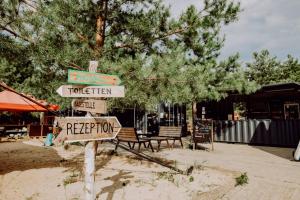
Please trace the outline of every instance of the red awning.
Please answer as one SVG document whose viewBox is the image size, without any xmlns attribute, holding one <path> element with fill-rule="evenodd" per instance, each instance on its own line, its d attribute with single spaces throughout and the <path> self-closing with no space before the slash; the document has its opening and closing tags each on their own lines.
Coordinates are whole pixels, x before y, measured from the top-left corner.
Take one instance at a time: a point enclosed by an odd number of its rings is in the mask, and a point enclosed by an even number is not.
<svg viewBox="0 0 300 200">
<path fill-rule="evenodd" d="M 6 90 L 2 91 L 4 92 L 0 92 L 0 111 L 4 111 L 21 112 L 45 112 L 48 110 L 31 101 L 13 92 Z"/>
</svg>

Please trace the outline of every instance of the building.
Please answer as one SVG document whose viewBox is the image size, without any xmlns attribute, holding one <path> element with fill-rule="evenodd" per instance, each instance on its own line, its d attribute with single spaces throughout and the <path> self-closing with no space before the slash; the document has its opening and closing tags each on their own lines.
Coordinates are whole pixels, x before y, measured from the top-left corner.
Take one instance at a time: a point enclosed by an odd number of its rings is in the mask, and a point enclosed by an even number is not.
<svg viewBox="0 0 300 200">
<path fill-rule="evenodd" d="M 243 95 L 235 93 L 228 94 L 228 97 L 218 102 L 214 101 L 208 102 L 201 102 L 197 104 L 197 117 L 202 118 L 210 118 L 216 120 L 216 141 L 245 143 L 272 146 L 285 146 L 294 147 L 298 144 L 300 137 L 300 117 L 299 113 L 300 95 L 300 84 L 296 83 L 282 83 L 278 84 L 267 85 L 262 87 L 254 93 L 247 95 Z"/>
</svg>

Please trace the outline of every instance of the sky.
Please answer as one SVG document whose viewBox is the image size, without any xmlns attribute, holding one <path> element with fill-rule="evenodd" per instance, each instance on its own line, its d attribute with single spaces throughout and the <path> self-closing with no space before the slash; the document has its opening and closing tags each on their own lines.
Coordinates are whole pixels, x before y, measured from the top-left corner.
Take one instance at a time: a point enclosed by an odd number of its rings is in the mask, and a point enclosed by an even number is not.
<svg viewBox="0 0 300 200">
<path fill-rule="evenodd" d="M 240 0 L 243 11 L 239 14 L 239 20 L 228 25 L 223 28 L 223 34 L 225 34 L 226 39 L 224 48 L 222 49 L 221 58 L 222 59 L 239 52 L 242 60 L 245 61 L 251 61 L 253 52 L 260 51 L 264 49 L 268 49 L 272 55 L 276 56 L 280 59 L 285 59 L 289 53 L 294 57 L 300 59 L 300 0 Z M 201 8 L 203 0 L 164 0 L 166 4 L 171 4 L 171 13 L 174 17 L 178 17 L 189 5 L 194 4 L 197 8 Z"/>
</svg>

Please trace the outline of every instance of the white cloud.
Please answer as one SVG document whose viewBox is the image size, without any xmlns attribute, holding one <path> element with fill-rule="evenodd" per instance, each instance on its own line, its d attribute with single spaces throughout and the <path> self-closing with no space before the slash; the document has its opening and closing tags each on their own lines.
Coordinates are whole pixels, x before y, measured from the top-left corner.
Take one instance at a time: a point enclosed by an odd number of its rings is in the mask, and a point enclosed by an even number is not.
<svg viewBox="0 0 300 200">
<path fill-rule="evenodd" d="M 244 61 L 250 60 L 254 51 L 259 51 L 263 49 L 268 49 L 272 54 L 277 56 L 280 58 L 285 58 L 289 54 L 299 58 L 300 56 L 300 11 L 299 13 L 300 5 L 300 0 L 241 0 L 242 11 L 239 16 L 239 20 L 225 27 L 223 32 L 226 36 L 226 40 L 224 48 L 223 48 L 221 57 L 224 58 L 237 52 L 239 52 Z M 179 16 L 187 6 L 193 4 L 199 8 L 202 6 L 203 0 L 165 0 L 166 3 L 170 3 L 173 16 Z"/>
</svg>

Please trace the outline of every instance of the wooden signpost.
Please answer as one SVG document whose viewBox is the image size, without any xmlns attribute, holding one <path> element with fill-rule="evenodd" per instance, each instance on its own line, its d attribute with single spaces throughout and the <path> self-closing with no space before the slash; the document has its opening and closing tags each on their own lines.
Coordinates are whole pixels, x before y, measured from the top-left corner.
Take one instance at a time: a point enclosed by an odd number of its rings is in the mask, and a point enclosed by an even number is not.
<svg viewBox="0 0 300 200">
<path fill-rule="evenodd" d="M 104 74 L 92 72 L 82 71 L 69 69 L 68 72 L 68 82 L 71 83 L 79 84 L 94 85 L 119 85 L 121 82 L 120 78 L 118 76 L 114 75 Z M 92 66 L 91 69 L 93 69 Z"/>
<path fill-rule="evenodd" d="M 85 111 L 93 113 L 97 113 L 106 114 L 107 112 L 107 106 L 106 101 L 102 100 L 92 99 L 76 99 L 72 101 L 72 107 L 74 110 Z"/>
<path fill-rule="evenodd" d="M 62 141 L 66 142 L 87 141 L 85 148 L 84 164 L 85 182 L 85 186 L 84 188 L 86 200 L 94 200 L 95 198 L 94 184 L 95 180 L 95 159 L 98 145 L 97 140 L 105 140 L 114 139 L 122 127 L 116 117 L 67 117 L 65 118 L 56 118 L 57 123 L 61 130 L 55 141 L 62 142 Z M 98 61 L 90 61 L 89 71 L 68 70 L 68 83 L 83 84 L 85 85 L 66 85 L 60 86 L 57 90 L 58 94 L 63 97 L 125 97 L 124 86 L 118 86 L 121 82 L 118 76 L 97 73 Z M 77 100 L 79 99 L 73 101 L 73 108 L 79 110 L 87 111 L 89 113 L 107 113 L 105 101 L 92 99 L 88 100 Z M 95 86 L 85 86 L 87 85 L 97 85 Z"/>
<path fill-rule="evenodd" d="M 61 96 L 64 97 L 112 97 L 125 97 L 124 86 L 93 86 L 73 85 L 63 85 L 58 88 L 56 92 Z"/>
<path fill-rule="evenodd" d="M 62 141 L 57 142 L 76 142 L 101 140 L 105 140 L 114 139 L 120 130 L 121 126 L 117 118 L 115 117 L 57 117 L 56 119 L 58 127 L 60 127 L 61 131 L 57 139 Z"/>
</svg>

